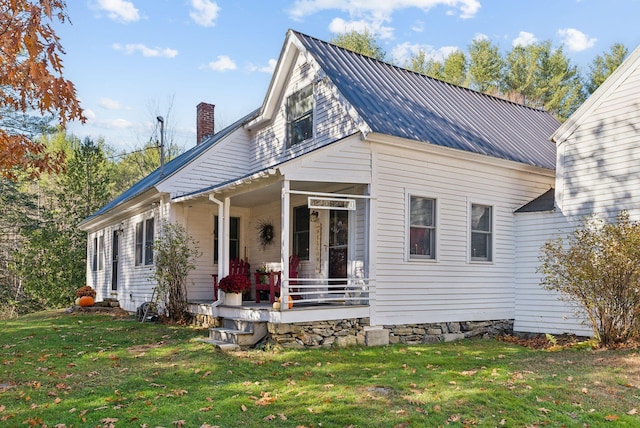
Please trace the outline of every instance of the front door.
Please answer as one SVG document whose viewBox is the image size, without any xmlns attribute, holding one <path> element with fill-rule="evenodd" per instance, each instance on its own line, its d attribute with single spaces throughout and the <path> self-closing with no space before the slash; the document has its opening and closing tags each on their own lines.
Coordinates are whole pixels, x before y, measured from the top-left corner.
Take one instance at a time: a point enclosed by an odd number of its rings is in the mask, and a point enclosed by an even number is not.
<svg viewBox="0 0 640 428">
<path fill-rule="evenodd" d="M 118 270 L 119 248 L 119 234 L 118 230 L 113 232 L 112 247 L 112 272 L 111 291 L 117 291 L 118 285 Z"/>
<path fill-rule="evenodd" d="M 349 211 L 343 210 L 331 210 L 329 216 L 329 234 L 328 257 L 329 266 L 328 267 L 329 278 L 332 279 L 330 286 L 346 284 L 348 256 L 348 238 L 349 234 L 348 227 Z M 330 287 L 334 290 L 342 290 L 344 287 Z M 335 281 L 335 279 L 345 278 L 345 281 Z"/>
</svg>

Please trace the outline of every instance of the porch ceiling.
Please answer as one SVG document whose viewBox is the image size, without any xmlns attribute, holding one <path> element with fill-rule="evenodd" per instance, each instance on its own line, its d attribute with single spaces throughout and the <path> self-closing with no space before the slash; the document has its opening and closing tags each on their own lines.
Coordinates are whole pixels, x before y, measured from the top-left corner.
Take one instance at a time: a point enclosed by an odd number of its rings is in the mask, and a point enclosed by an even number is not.
<svg viewBox="0 0 640 428">
<path fill-rule="evenodd" d="M 270 203 L 281 199 L 282 184 L 281 180 L 273 182 L 256 187 L 252 186 L 245 189 L 240 193 L 235 193 L 229 192 L 229 196 L 231 197 L 232 205 L 240 207 L 250 207 Z M 321 192 L 326 191 L 328 183 L 324 182 L 315 182 L 293 181 L 290 184 L 290 190 L 314 192 Z"/>
</svg>

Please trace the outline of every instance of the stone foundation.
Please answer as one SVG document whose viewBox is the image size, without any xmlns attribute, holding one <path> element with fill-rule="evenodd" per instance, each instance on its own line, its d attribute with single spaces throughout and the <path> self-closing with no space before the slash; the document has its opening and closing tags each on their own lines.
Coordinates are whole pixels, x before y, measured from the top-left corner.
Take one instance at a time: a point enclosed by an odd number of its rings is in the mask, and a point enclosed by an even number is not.
<svg viewBox="0 0 640 428">
<path fill-rule="evenodd" d="M 393 344 L 397 343 L 408 344 L 420 344 L 442 342 L 447 342 L 464 339 L 465 338 L 478 337 L 488 338 L 503 334 L 513 334 L 513 320 L 494 320 L 490 321 L 468 322 L 455 322 L 420 324 L 392 325 L 383 326 L 390 331 L 389 343 Z"/>
<path fill-rule="evenodd" d="M 335 346 L 342 347 L 360 345 L 365 345 L 365 327 L 369 326 L 369 318 L 360 318 L 358 319 L 350 319 L 302 323 L 288 324 L 268 324 L 268 331 L 271 341 L 277 345 L 287 348 L 325 348 Z"/>
<path fill-rule="evenodd" d="M 193 316 L 191 321 L 191 325 L 198 327 L 207 328 L 212 328 L 221 327 L 222 323 L 220 318 L 216 318 L 209 315 L 201 314 L 192 314 Z"/>
<path fill-rule="evenodd" d="M 505 334 L 513 335 L 513 320 L 494 320 L 490 321 L 433 323 L 375 326 L 371 328 L 369 318 L 348 319 L 287 324 L 267 323 L 268 335 L 268 340 L 277 346 L 300 349 L 309 348 L 326 348 L 335 346 L 342 347 L 359 345 L 364 346 L 381 346 L 400 343 L 409 345 L 456 341 L 467 338 L 478 337 L 487 338 Z M 201 314 L 196 314 L 192 320 L 192 324 L 204 328 L 222 327 L 223 319 Z"/>
</svg>

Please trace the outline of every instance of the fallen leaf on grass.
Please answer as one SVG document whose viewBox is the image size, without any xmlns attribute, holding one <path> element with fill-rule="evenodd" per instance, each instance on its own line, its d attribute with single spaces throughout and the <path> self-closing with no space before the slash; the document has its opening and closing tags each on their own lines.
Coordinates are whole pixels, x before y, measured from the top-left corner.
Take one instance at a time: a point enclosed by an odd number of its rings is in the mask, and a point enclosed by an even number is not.
<svg viewBox="0 0 640 428">
<path fill-rule="evenodd" d="M 619 418 L 619 416 L 615 415 L 608 415 L 603 418 L 607 421 L 617 421 Z"/>
<path fill-rule="evenodd" d="M 461 419 L 461 415 L 459 414 L 455 414 L 457 415 L 451 415 L 447 420 L 450 422 L 456 422 L 460 420 Z"/>
<path fill-rule="evenodd" d="M 276 415 L 271 414 L 266 416 L 263 419 L 263 420 L 268 421 L 274 420 L 276 419 Z"/>
<path fill-rule="evenodd" d="M 625 413 L 627 414 L 630 415 L 636 415 L 638 413 L 638 409 L 636 408 L 634 408 Z"/>
<path fill-rule="evenodd" d="M 548 409 L 541 407 L 542 408 L 538 408 L 537 410 L 546 414 L 550 413 L 551 411 Z"/>
<path fill-rule="evenodd" d="M 270 396 L 270 393 L 266 392 L 261 392 L 261 398 L 255 401 L 255 404 L 261 406 L 265 406 L 273 403 L 277 400 L 275 396 Z"/>
<path fill-rule="evenodd" d="M 247 407 L 245 405 L 241 405 L 241 409 L 244 413 L 245 412 L 247 411 Z"/>
</svg>

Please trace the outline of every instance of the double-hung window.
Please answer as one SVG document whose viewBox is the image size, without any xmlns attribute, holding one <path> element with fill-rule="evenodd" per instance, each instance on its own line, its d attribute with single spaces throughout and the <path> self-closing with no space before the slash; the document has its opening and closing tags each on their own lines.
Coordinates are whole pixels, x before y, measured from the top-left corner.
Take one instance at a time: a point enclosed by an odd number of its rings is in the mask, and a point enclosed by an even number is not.
<svg viewBox="0 0 640 428">
<path fill-rule="evenodd" d="M 229 217 L 229 260 L 240 259 L 240 217 Z M 214 216 L 214 264 L 218 263 L 219 256 L 218 251 L 218 241 L 219 237 L 218 224 L 218 216 Z"/>
<path fill-rule="evenodd" d="M 149 265 L 153 264 L 153 253 L 154 231 L 154 219 L 152 218 L 136 223 L 135 234 L 135 265 Z"/>
<path fill-rule="evenodd" d="M 97 271 L 98 269 L 98 238 L 94 236 L 93 240 L 93 244 L 92 265 L 92 271 Z"/>
<path fill-rule="evenodd" d="M 303 206 L 295 207 L 293 211 L 293 237 L 292 254 L 297 255 L 300 260 L 309 260 L 309 239 L 310 217 L 310 212 L 308 207 L 305 205 Z"/>
<path fill-rule="evenodd" d="M 99 236 L 98 247 L 98 258 L 97 262 L 98 266 L 97 265 L 98 270 L 103 270 L 104 266 L 104 256 L 105 258 L 104 249 L 104 235 Z"/>
<path fill-rule="evenodd" d="M 410 259 L 435 259 L 436 247 L 435 243 L 436 239 L 436 199 L 415 196 L 410 196 L 410 215 L 409 246 L 408 253 Z"/>
<path fill-rule="evenodd" d="M 492 228 L 493 220 L 493 211 L 492 206 L 476 204 L 471 204 L 471 237 L 470 256 L 472 261 L 492 261 L 492 245 L 493 240 L 492 238 L 493 232 Z"/>
<path fill-rule="evenodd" d="M 287 128 L 287 139 L 289 147 L 293 146 L 306 140 L 313 136 L 313 85 L 311 84 L 288 96 L 286 104 Z"/>
</svg>

